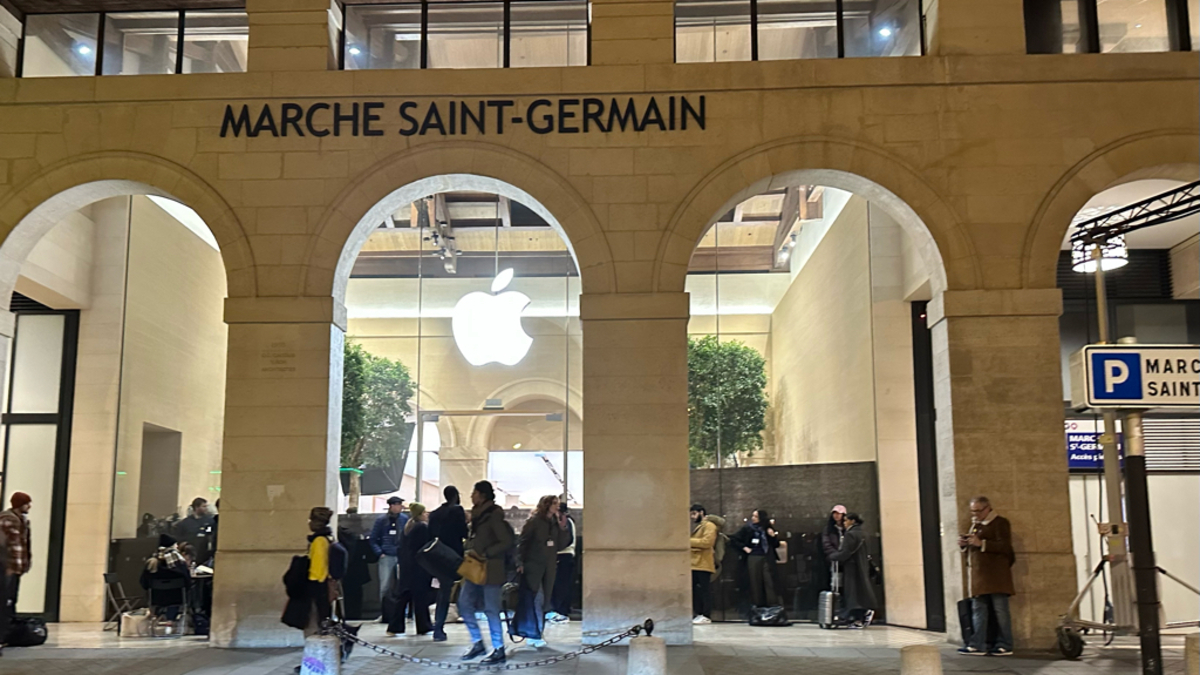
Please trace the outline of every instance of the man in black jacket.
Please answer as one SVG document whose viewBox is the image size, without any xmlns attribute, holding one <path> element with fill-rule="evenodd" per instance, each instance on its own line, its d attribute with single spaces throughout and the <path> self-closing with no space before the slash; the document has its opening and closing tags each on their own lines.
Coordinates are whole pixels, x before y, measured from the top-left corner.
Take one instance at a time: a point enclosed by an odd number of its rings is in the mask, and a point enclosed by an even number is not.
<svg viewBox="0 0 1200 675">
<path fill-rule="evenodd" d="M 460 503 L 460 496 L 456 487 L 451 485 L 443 489 L 445 503 L 430 513 L 429 526 L 431 535 L 460 555 L 464 554 L 464 541 L 468 535 L 468 530 L 465 512 Z M 433 637 L 434 642 L 446 641 L 447 637 L 444 628 L 450 606 L 452 587 L 458 578 L 456 574 L 438 578 L 439 587 L 436 602 Z"/>
</svg>

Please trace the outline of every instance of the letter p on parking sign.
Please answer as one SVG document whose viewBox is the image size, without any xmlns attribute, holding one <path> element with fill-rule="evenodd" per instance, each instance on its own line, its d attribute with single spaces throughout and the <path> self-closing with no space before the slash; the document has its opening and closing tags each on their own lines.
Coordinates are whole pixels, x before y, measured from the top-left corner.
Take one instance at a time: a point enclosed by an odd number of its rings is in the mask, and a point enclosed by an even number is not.
<svg viewBox="0 0 1200 675">
<path fill-rule="evenodd" d="M 1140 355 L 1136 353 L 1116 353 L 1094 352 L 1090 355 L 1092 374 L 1092 397 L 1096 399 L 1126 400 L 1142 398 L 1142 372 Z"/>
</svg>

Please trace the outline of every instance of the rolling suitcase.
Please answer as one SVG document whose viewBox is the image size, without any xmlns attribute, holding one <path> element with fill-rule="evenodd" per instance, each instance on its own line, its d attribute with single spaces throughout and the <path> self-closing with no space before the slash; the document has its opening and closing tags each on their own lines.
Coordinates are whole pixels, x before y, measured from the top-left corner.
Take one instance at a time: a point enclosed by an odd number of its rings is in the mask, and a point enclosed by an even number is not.
<svg viewBox="0 0 1200 675">
<path fill-rule="evenodd" d="M 837 605 L 840 599 L 840 582 L 839 565 L 834 563 L 832 590 L 824 591 L 819 594 L 817 617 L 818 626 L 823 629 L 836 628 L 835 622 Z"/>
</svg>

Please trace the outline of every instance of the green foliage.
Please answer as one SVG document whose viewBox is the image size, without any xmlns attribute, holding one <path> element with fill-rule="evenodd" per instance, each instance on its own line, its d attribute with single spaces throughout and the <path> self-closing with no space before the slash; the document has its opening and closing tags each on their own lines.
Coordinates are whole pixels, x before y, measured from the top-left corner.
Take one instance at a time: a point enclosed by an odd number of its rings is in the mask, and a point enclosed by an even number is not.
<svg viewBox="0 0 1200 675">
<path fill-rule="evenodd" d="M 715 335 L 689 340 L 688 365 L 689 458 L 692 467 L 703 467 L 715 464 L 719 447 L 723 462 L 737 453 L 750 454 L 763 447 L 761 432 L 765 429 L 766 395 L 766 361 L 757 351 L 741 342 L 733 341 L 719 341 Z"/>
<path fill-rule="evenodd" d="M 414 386 L 408 370 L 403 364 L 384 357 L 374 356 L 358 345 L 346 344 L 344 351 L 344 369 L 341 448 L 341 466 L 351 468 L 381 467 L 390 465 L 407 455 L 413 429 L 405 422 L 411 411 L 410 401 L 414 393 Z"/>
</svg>

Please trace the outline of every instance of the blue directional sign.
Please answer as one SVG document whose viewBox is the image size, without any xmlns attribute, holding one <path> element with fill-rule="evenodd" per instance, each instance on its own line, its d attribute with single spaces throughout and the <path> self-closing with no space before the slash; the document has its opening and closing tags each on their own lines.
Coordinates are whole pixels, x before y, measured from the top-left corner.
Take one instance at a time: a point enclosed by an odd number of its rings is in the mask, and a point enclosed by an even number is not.
<svg viewBox="0 0 1200 675">
<path fill-rule="evenodd" d="M 1200 408 L 1200 346 L 1178 345 L 1088 345 L 1072 358 L 1072 403 L 1077 408 Z"/>
</svg>

